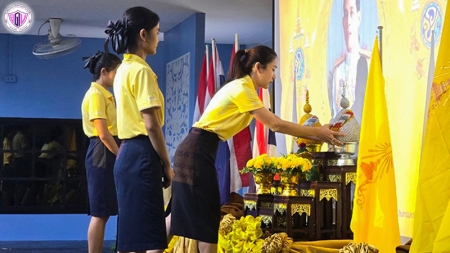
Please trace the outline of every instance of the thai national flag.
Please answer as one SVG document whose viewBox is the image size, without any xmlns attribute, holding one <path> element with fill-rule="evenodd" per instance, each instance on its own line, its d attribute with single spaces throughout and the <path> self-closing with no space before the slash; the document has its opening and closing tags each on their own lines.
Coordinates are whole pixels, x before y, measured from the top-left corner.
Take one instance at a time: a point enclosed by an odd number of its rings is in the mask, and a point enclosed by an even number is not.
<svg viewBox="0 0 450 253">
<path fill-rule="evenodd" d="M 254 139 L 253 146 L 253 157 L 256 157 L 262 154 L 267 154 L 270 156 L 278 157 L 278 151 L 276 146 L 276 142 L 275 133 L 271 130 L 263 125 L 264 124 L 256 120 L 255 125 Z M 270 110 L 270 95 L 268 89 L 264 89 L 260 88 L 259 91 L 259 96 L 265 107 Z M 256 192 L 256 189 L 252 175 L 250 177 L 249 192 Z"/>
<path fill-rule="evenodd" d="M 253 143 L 253 157 L 256 157 L 262 154 L 268 154 L 269 156 L 273 156 L 278 157 L 278 151 L 276 147 L 275 133 L 271 130 L 266 127 L 260 122 L 256 120 L 255 127 L 255 140 Z M 259 96 L 265 107 L 270 110 L 270 95 L 268 90 L 260 88 L 259 91 Z"/>
<path fill-rule="evenodd" d="M 252 139 L 250 129 L 251 128 L 247 127 L 240 132 L 225 142 L 219 144 L 218 151 L 216 155 L 216 168 L 218 177 L 221 196 L 221 204 L 227 203 L 231 192 L 236 192 L 243 187 L 249 186 L 250 177 L 249 173 L 242 175 L 239 172 L 252 157 L 252 152 L 251 145 Z M 221 86 L 225 79 L 223 75 L 223 69 L 216 46 L 213 46 L 213 52 L 216 52 L 215 59 L 215 82 L 216 84 L 218 79 Z M 238 48 L 237 37 L 231 54 L 230 65 L 231 70 L 231 63 Z"/>
<path fill-rule="evenodd" d="M 220 141 L 218 149 L 216 155 L 216 159 L 215 163 L 218 181 L 220 193 L 221 206 L 229 201 L 231 188 L 230 183 L 230 149 L 227 141 L 224 142 Z M 210 72 L 208 80 L 208 86 L 213 85 L 216 92 L 221 86 L 225 80 L 224 73 L 220 59 L 217 47 L 213 39 L 212 48 L 212 58 L 210 66 Z"/>
<path fill-rule="evenodd" d="M 206 51 L 203 59 L 202 66 L 199 79 L 198 88 L 198 92 L 194 113 L 193 121 L 194 123 L 199 120 L 204 111 L 209 103 L 214 93 L 214 86 L 208 86 L 207 83 L 208 78 L 207 75 L 207 54 Z"/>
<path fill-rule="evenodd" d="M 249 173 L 247 173 L 242 175 L 238 172 L 246 166 L 247 161 L 252 158 L 252 153 L 251 144 L 252 140 L 250 128 L 248 125 L 247 127 L 237 134 L 231 139 L 228 142 L 230 149 L 230 176 L 231 180 L 230 191 L 233 192 L 237 192 L 240 188 L 249 186 L 249 181 L 250 177 Z M 239 45 L 238 40 L 236 35 L 235 41 L 232 49 L 230 61 L 230 71 L 232 67 L 232 62 L 234 58 L 235 53 L 239 50 Z"/>
</svg>

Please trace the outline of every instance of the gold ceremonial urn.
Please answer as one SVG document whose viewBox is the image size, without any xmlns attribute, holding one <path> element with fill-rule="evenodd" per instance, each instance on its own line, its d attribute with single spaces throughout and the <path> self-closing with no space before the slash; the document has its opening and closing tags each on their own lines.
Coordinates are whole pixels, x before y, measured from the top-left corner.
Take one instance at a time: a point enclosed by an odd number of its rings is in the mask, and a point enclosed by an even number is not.
<svg viewBox="0 0 450 253">
<path fill-rule="evenodd" d="M 271 194 L 271 186 L 273 182 L 274 174 L 275 173 L 267 172 L 258 172 L 254 173 L 255 184 L 259 186 L 258 187 L 257 194 Z"/>
<path fill-rule="evenodd" d="M 303 173 L 301 172 L 281 172 L 279 173 L 280 177 L 280 184 L 284 186 L 283 187 L 282 196 L 298 196 L 298 186 L 301 180 Z"/>
<path fill-rule="evenodd" d="M 323 144 L 324 143 L 316 143 L 314 144 L 308 144 L 306 145 L 306 149 L 310 152 L 320 152 L 322 148 Z"/>
</svg>

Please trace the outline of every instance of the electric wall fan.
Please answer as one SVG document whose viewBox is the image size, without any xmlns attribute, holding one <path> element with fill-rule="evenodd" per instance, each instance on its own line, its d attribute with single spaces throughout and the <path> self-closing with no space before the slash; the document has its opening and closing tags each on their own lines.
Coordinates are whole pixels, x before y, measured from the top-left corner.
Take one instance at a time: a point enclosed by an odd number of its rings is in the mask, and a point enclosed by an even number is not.
<svg viewBox="0 0 450 253">
<path fill-rule="evenodd" d="M 37 57 L 43 59 L 48 59 L 57 57 L 65 55 L 74 52 L 79 47 L 81 43 L 81 39 L 80 39 L 74 35 L 65 35 L 63 38 L 59 32 L 61 24 L 63 20 L 59 18 L 51 18 L 42 24 L 41 27 L 46 23 L 50 23 L 50 28 L 48 32 L 48 38 L 45 42 L 36 44 L 33 49 L 32 53 Z"/>
</svg>

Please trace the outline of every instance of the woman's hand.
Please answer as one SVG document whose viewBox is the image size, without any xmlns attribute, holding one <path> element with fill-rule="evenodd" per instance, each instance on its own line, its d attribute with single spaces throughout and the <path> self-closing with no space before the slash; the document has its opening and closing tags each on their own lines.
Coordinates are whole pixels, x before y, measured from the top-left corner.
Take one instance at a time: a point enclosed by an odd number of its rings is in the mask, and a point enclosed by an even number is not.
<svg viewBox="0 0 450 253">
<path fill-rule="evenodd" d="M 168 188 L 171 184 L 172 180 L 174 176 L 174 173 L 172 167 L 170 165 L 166 166 L 164 164 L 163 171 L 163 186 L 164 188 Z"/>
<path fill-rule="evenodd" d="M 331 125 L 332 124 L 327 124 L 316 128 L 317 130 L 316 135 L 319 139 L 324 141 L 332 145 L 337 145 L 339 146 L 344 144 L 335 137 L 339 136 L 345 136 L 346 134 L 342 132 L 337 132 L 330 129 Z"/>
</svg>

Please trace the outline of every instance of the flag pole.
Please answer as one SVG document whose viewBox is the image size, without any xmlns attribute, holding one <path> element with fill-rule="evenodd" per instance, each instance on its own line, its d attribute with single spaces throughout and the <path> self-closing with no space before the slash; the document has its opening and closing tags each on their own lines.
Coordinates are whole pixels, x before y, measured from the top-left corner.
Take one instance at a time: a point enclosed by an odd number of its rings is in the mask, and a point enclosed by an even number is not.
<svg viewBox="0 0 450 253">
<path fill-rule="evenodd" d="M 206 56 L 206 80 L 208 80 L 209 76 L 209 46 L 207 45 L 205 45 L 206 51 L 205 50 Z"/>
<path fill-rule="evenodd" d="M 215 81 L 213 82 L 215 83 L 214 85 L 215 87 L 217 86 L 216 83 L 217 83 L 216 78 L 216 67 L 217 69 L 216 62 L 216 43 L 215 38 L 212 38 L 211 42 L 212 46 L 211 51 L 212 54 L 213 68 L 214 73 L 212 73 L 213 76 Z M 215 89 L 215 93 L 217 91 L 216 88 Z"/>
<path fill-rule="evenodd" d="M 431 89 L 433 83 L 435 66 L 435 58 L 434 54 L 435 42 L 435 31 L 433 28 L 431 36 L 430 54 L 429 67 L 428 73 L 427 88 L 426 94 L 425 109 L 424 118 L 423 123 L 424 121 L 423 128 L 422 141 L 422 145 L 423 145 L 425 138 L 429 109 L 429 108 Z"/>
<path fill-rule="evenodd" d="M 381 63 L 383 63 L 382 58 L 383 60 L 382 50 L 383 46 L 381 45 L 383 45 L 382 40 L 382 32 L 383 26 L 379 25 L 381 26 L 378 26 L 379 40 L 379 50 L 380 58 L 381 68 L 383 68 L 383 64 Z"/>
<path fill-rule="evenodd" d="M 222 66 L 218 66 L 220 59 L 218 52 L 217 46 L 215 38 L 212 38 L 212 49 L 211 49 L 213 64 L 213 74 L 212 72 L 214 79 L 214 93 L 218 91 L 220 89 L 221 85 L 220 80 L 219 67 L 221 67 Z"/>
<path fill-rule="evenodd" d="M 238 43 L 239 39 L 238 38 L 239 36 L 236 32 L 235 37 L 235 51 L 236 53 L 239 49 L 239 41 Z"/>
</svg>

